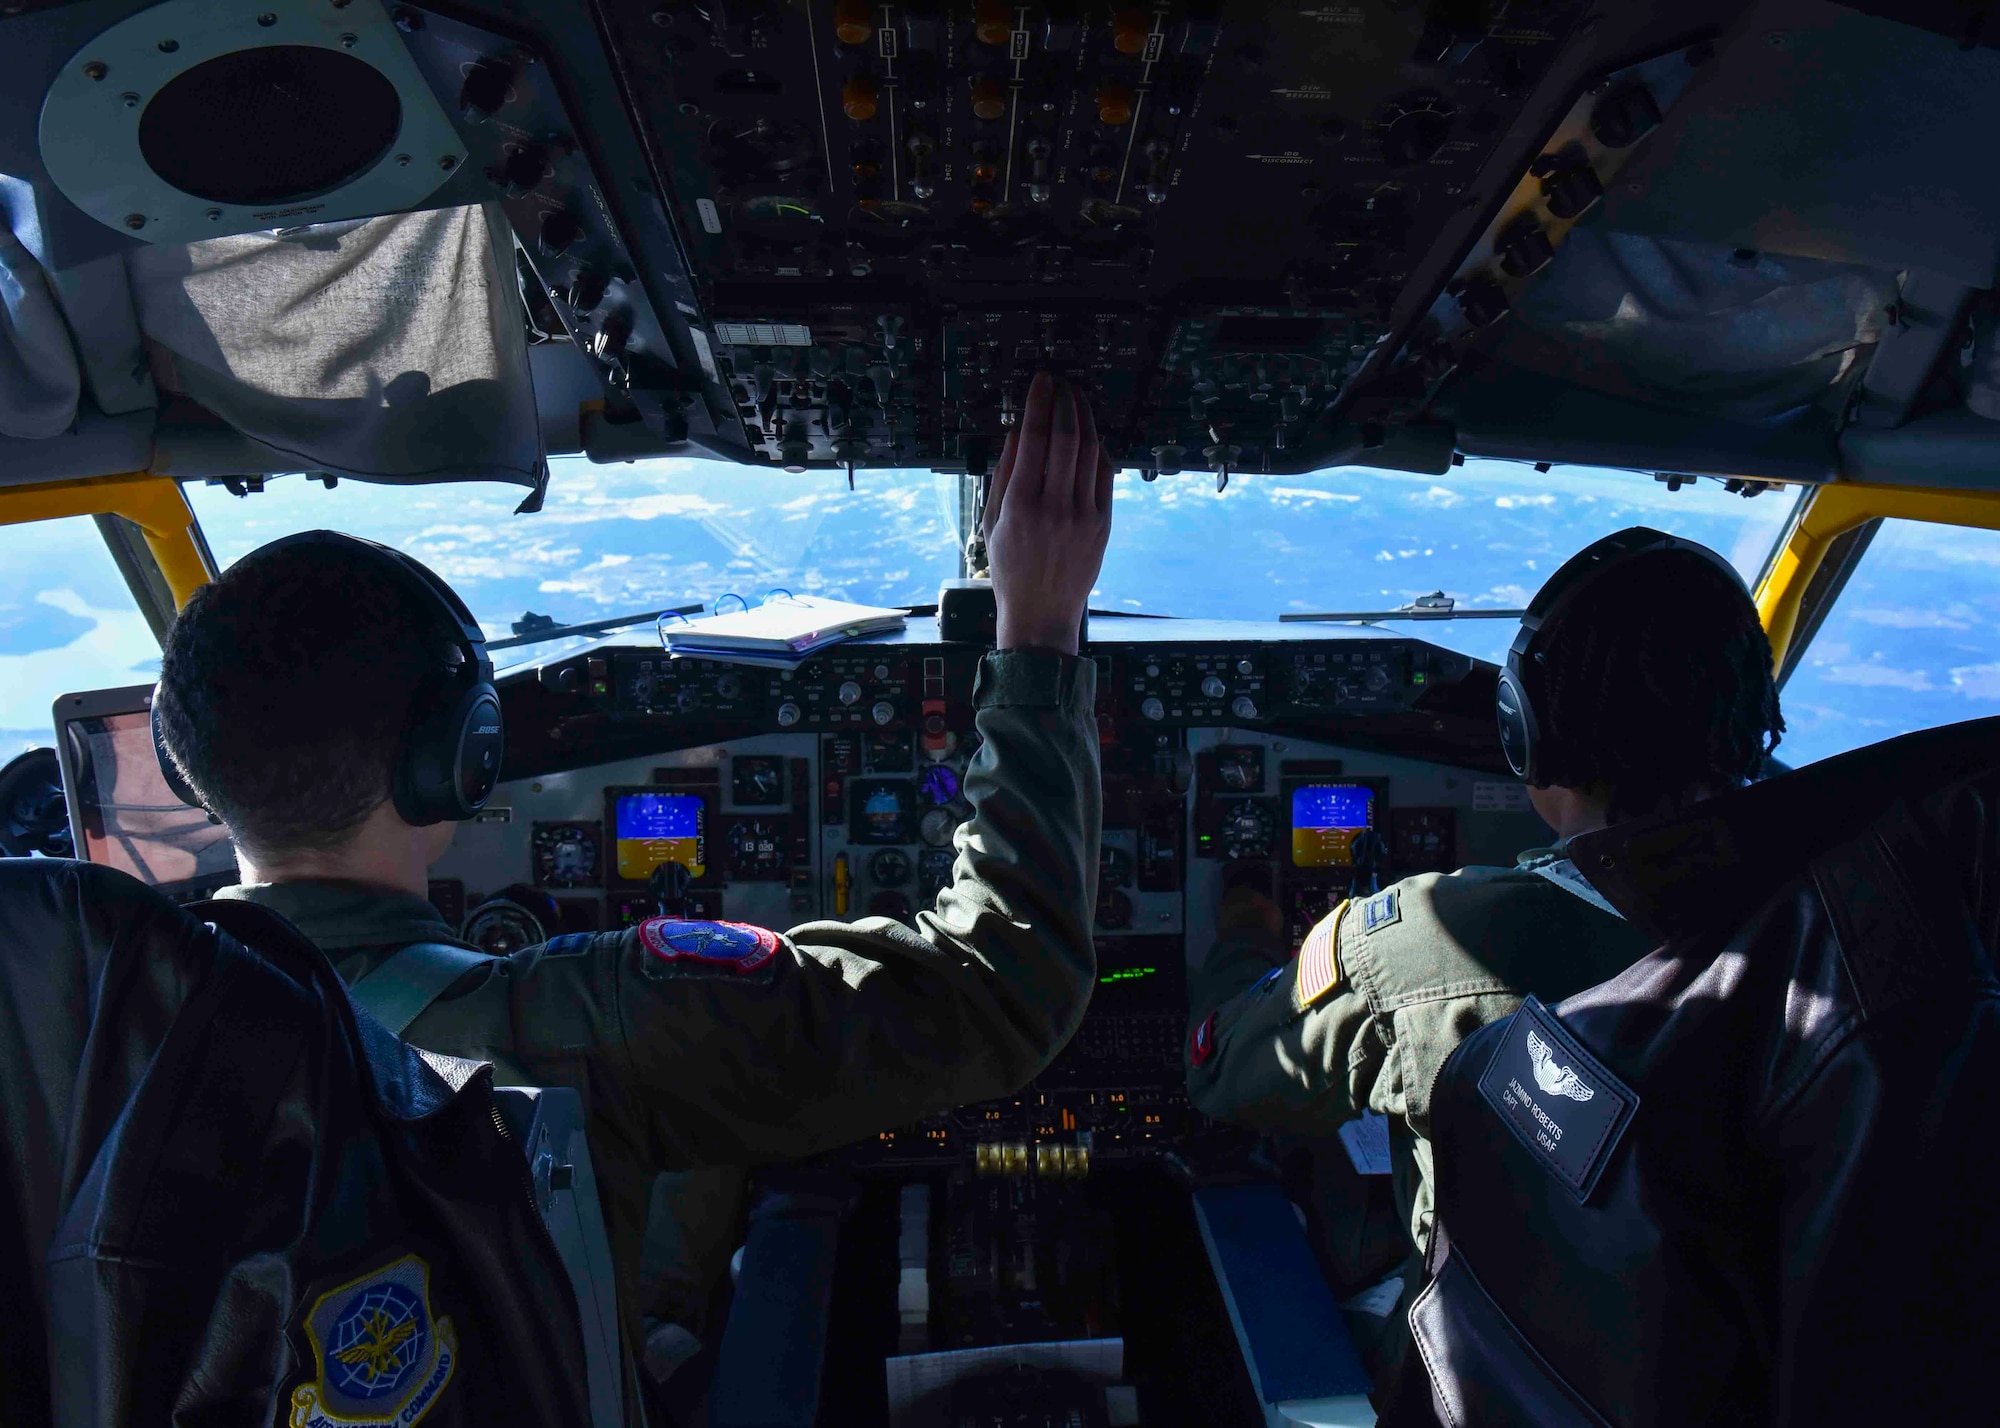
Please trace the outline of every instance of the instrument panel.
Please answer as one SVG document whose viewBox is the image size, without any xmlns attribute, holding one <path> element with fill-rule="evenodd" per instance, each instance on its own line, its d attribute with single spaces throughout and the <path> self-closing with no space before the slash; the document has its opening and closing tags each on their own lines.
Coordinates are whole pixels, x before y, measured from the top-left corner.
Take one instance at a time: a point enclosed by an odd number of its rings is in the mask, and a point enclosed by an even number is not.
<svg viewBox="0 0 2000 1428">
<path fill-rule="evenodd" d="M 1182 1089 L 1189 974 L 1212 946 L 1216 906 L 1229 887 L 1252 885 L 1279 905 L 1294 942 L 1342 898 L 1414 872 L 1501 861 L 1546 836 L 1517 782 L 1491 767 L 1491 668 L 1419 641 L 1362 633 L 1269 641 L 1188 639 L 1164 621 L 1101 621 L 1094 627 L 1104 814 L 1095 920 L 1098 985 L 1081 1028 L 1055 1062 L 1020 1096 L 955 1110 L 842 1153 L 862 1166 L 972 1165 L 991 1174 L 1083 1174 L 1092 1160 L 1145 1159 L 1204 1130 Z M 883 917 L 910 922 L 951 879 L 954 832 L 971 813 L 962 782 L 979 745 L 970 701 L 979 648 L 926 641 L 920 616 L 900 638 L 846 645 L 787 674 L 608 644 L 503 678 L 510 760 L 495 798 L 434 869 L 433 899 L 480 944 L 508 951 L 557 932 L 617 928 L 663 912 L 788 928 L 810 920 Z"/>
</svg>

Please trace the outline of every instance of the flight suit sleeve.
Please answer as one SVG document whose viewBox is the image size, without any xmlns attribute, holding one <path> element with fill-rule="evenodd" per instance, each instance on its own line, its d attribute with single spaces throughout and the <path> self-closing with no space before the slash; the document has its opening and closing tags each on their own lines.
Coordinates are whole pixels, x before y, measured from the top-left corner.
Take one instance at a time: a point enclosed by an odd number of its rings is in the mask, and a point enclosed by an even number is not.
<svg viewBox="0 0 2000 1428">
<path fill-rule="evenodd" d="M 1352 904 L 1343 904 L 1313 929 L 1298 957 L 1253 977 L 1246 989 L 1231 992 L 1231 983 L 1241 987 L 1259 949 L 1248 939 L 1227 940 L 1210 953 L 1211 965 L 1221 953 L 1221 964 L 1197 979 L 1186 1059 L 1190 1101 L 1204 1114 L 1268 1130 L 1322 1135 L 1367 1108 L 1390 1045 L 1384 1025 L 1340 962 L 1343 935 L 1352 946 Z"/>
<path fill-rule="evenodd" d="M 975 696 L 981 745 L 963 782 L 973 815 L 958 829 L 952 882 L 910 928 L 886 918 L 808 923 L 781 934 L 757 928 L 660 920 L 593 938 L 564 938 L 509 958 L 507 1052 L 524 1074 L 587 1087 L 593 1123 L 630 1140 L 616 1152 L 660 1169 L 790 1158 L 848 1142 L 953 1106 L 1012 1093 L 1041 1071 L 1073 1033 L 1096 977 L 1091 931 L 1101 827 L 1101 793 L 1094 714 L 1095 668 L 1087 659 L 1011 650 L 982 660 Z M 439 1003 L 425 1017 L 448 1015 L 454 1003 Z"/>
</svg>

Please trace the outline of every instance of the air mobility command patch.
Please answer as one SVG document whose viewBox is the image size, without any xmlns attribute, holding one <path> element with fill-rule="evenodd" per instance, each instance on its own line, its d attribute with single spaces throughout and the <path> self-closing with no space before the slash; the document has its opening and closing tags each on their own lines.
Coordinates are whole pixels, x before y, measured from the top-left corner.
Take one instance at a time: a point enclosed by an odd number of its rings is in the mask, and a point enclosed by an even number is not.
<svg viewBox="0 0 2000 1428">
<path fill-rule="evenodd" d="M 639 940 L 652 969 L 744 975 L 754 973 L 771 961 L 781 945 L 777 934 L 764 928 L 739 923 L 683 920 L 662 917 L 645 920 L 638 927 Z"/>
<path fill-rule="evenodd" d="M 1302 1012 L 1316 1005 L 1341 983 L 1342 978 L 1338 942 L 1338 929 L 1347 905 L 1344 901 L 1319 922 L 1305 940 L 1298 957 L 1294 999 L 1295 1008 Z"/>
<path fill-rule="evenodd" d="M 424 1419 L 452 1378 L 456 1365 L 457 1342 L 451 1319 L 434 1317 L 429 1298 L 429 1265 L 413 1253 L 321 1295 L 306 1318 L 305 1333 L 313 1353 L 316 1377 L 294 1389 L 289 1424 L 294 1428 L 409 1428 Z"/>
</svg>

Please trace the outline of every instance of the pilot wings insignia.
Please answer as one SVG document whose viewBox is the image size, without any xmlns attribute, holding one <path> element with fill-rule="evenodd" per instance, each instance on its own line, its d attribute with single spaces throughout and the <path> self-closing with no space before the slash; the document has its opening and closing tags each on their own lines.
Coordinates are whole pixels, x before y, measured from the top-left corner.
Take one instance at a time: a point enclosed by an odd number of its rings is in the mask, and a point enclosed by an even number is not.
<svg viewBox="0 0 2000 1428">
<path fill-rule="evenodd" d="M 1572 1068 L 1555 1064 L 1550 1046 L 1531 1028 L 1527 1029 L 1526 1040 L 1536 1082 L 1545 1093 L 1563 1096 L 1579 1102 L 1588 1102 L 1596 1092 L 1581 1081 Z"/>
</svg>

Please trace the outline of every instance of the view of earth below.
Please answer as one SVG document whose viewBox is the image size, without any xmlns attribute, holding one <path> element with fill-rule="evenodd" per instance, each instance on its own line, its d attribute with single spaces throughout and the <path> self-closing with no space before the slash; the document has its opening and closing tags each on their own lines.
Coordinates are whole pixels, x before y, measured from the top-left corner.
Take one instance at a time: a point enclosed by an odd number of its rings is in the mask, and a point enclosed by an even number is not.
<svg viewBox="0 0 2000 1428">
<path fill-rule="evenodd" d="M 326 525 L 391 544 L 428 562 L 458 588 L 495 639 L 532 611 L 564 625 L 739 594 L 754 602 L 775 588 L 885 604 L 927 603 L 957 570 L 956 478 L 918 471 L 860 473 L 853 493 L 839 475 L 748 470 L 692 459 L 605 466 L 559 458 L 542 512 L 517 516 L 521 489 L 497 485 L 389 487 L 285 477 L 244 498 L 216 486 L 190 487 L 190 498 L 217 558 L 225 563 L 286 532 Z M 1239 475 L 1219 494 L 1208 477 L 1119 478 L 1112 545 L 1093 605 L 1103 611 L 1264 621 L 1300 611 L 1387 611 L 1438 589 L 1467 606 L 1518 609 L 1565 558 L 1601 534 L 1647 523 L 1715 546 L 1753 582 L 1792 508 L 1785 492 L 1744 500 L 1708 480 L 1674 491 L 1643 473 L 1472 461 L 1440 478 L 1349 468 L 1290 477 Z M 2000 712 L 2000 535 L 1892 521 L 1882 532 L 1785 690 L 1785 761 L 1801 763 L 1915 728 Z M 49 743 L 49 707 L 62 692 L 142 682 L 157 674 L 158 647 L 88 519 L 0 528 L 0 750 Z M 1492 661 L 1502 658 L 1516 628 L 1509 620 L 1403 623 L 1391 628 Z M 558 644 L 500 652 L 500 664 L 565 648 Z"/>
</svg>

